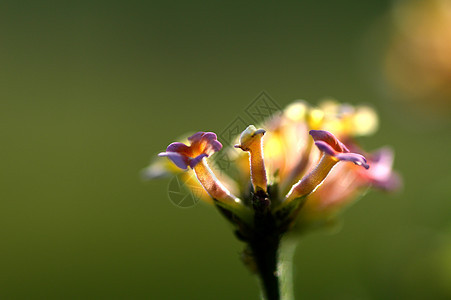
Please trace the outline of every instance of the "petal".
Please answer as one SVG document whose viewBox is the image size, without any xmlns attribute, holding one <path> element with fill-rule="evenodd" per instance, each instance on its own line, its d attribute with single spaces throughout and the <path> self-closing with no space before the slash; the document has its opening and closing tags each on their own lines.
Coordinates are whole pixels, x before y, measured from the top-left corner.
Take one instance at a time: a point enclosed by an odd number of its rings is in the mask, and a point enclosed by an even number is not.
<svg viewBox="0 0 451 300">
<path fill-rule="evenodd" d="M 201 154 L 194 158 L 189 160 L 189 165 L 192 169 L 193 168 L 205 157 L 208 157 L 208 155 L 204 153 L 202 154 Z"/>
<path fill-rule="evenodd" d="M 402 186 L 402 182 L 401 178 L 397 173 L 392 170 L 394 155 L 393 151 L 390 148 L 386 147 L 376 151 L 376 152 L 372 154 L 370 159 L 372 166 L 371 171 L 367 175 L 367 177 L 372 184 L 377 187 L 383 190 L 389 191 L 398 189 Z"/>
<path fill-rule="evenodd" d="M 209 155 L 222 149 L 222 144 L 217 140 L 217 136 L 215 133 L 211 132 L 206 132 L 202 137 L 202 141 L 207 143 L 209 149 L 210 149 L 214 152 L 210 153 L 209 154 Z"/>
<path fill-rule="evenodd" d="M 335 155 L 336 158 L 342 161 L 350 161 L 357 165 L 362 166 L 366 169 L 369 169 L 369 165 L 368 165 L 366 160 L 365 157 L 359 154 L 353 153 L 339 153 Z"/>
<path fill-rule="evenodd" d="M 378 150 L 371 155 L 370 160 L 372 163 L 373 167 L 371 172 L 371 176 L 376 179 L 380 180 L 384 180 L 386 178 L 390 176 L 392 170 L 392 166 L 394 158 L 394 153 L 390 148 L 386 147 Z"/>
<path fill-rule="evenodd" d="M 350 161 L 357 165 L 362 166 L 366 169 L 370 168 L 364 156 L 354 153 L 350 153 L 348 149 L 337 139 L 333 135 L 326 131 L 315 131 L 312 133 L 313 130 L 310 132 L 315 141 L 315 145 L 319 148 L 318 149 L 326 154 L 334 157 L 339 160 L 344 161 Z M 337 151 L 338 147 L 346 151 Z"/>
<path fill-rule="evenodd" d="M 394 191 L 398 190 L 403 186 L 401 177 L 398 173 L 394 172 L 392 173 L 391 173 L 389 177 L 385 178 L 383 179 L 385 180 L 374 180 L 372 181 L 372 185 L 376 187 L 385 191 Z"/>
<path fill-rule="evenodd" d="M 321 151 L 331 156 L 336 156 L 337 152 L 327 143 L 323 141 L 316 141 L 315 144 L 319 149 Z"/>
<path fill-rule="evenodd" d="M 208 156 L 222 149 L 222 145 L 218 140 L 217 142 L 217 137 L 215 133 L 211 132 L 198 132 L 188 138 L 191 144 L 190 147 L 193 155 L 198 155 L 204 153 L 208 155 Z"/>
<path fill-rule="evenodd" d="M 193 168 L 195 166 L 203 159 L 201 158 L 207 157 L 222 148 L 222 144 L 218 141 L 215 133 L 209 132 L 197 132 L 188 138 L 190 146 L 184 144 L 179 142 L 171 143 L 167 148 L 166 152 L 160 153 L 159 156 L 166 156 L 178 167 L 186 170 L 189 166 Z"/>
<path fill-rule="evenodd" d="M 176 152 L 161 152 L 163 153 L 159 153 L 158 156 L 163 157 L 167 157 L 178 167 L 185 170 L 188 168 L 189 162 L 190 159 L 186 156 L 183 155 Z"/>
<path fill-rule="evenodd" d="M 349 151 L 346 146 L 342 143 L 331 133 L 327 131 L 323 130 L 310 130 L 309 133 L 311 135 L 315 142 L 320 141 L 322 141 L 326 143 L 336 151 L 339 152 L 349 152 Z"/>
<path fill-rule="evenodd" d="M 192 135 L 193 136 L 188 137 L 188 141 L 192 143 L 199 142 L 204 134 L 206 133 L 204 132 L 198 132 Z"/>
<path fill-rule="evenodd" d="M 173 142 L 175 143 L 172 143 L 167 147 L 166 152 L 176 152 L 185 155 L 189 155 L 190 151 L 190 147 L 182 143 L 178 142 Z"/>
</svg>

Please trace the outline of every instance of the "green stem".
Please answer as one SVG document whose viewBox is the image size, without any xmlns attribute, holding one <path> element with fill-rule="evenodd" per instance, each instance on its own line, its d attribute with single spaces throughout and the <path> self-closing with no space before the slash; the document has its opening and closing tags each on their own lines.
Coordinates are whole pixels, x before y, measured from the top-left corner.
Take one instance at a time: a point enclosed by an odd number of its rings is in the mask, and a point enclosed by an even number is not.
<svg viewBox="0 0 451 300">
<path fill-rule="evenodd" d="M 252 243 L 251 247 L 254 254 L 254 258 L 257 265 L 259 276 L 260 277 L 263 299 L 268 300 L 294 300 L 293 281 L 293 258 L 297 244 L 297 241 L 290 239 L 285 239 L 282 243 L 278 241 L 275 243 L 267 243 L 271 240 L 266 240 Z"/>
<path fill-rule="evenodd" d="M 278 272 L 280 278 L 280 282 L 281 300 L 295 300 L 294 294 L 293 275 L 293 260 L 296 248 L 298 244 L 297 240 L 287 238 L 282 241 L 279 255 Z"/>
<path fill-rule="evenodd" d="M 255 214 L 254 219 L 255 229 L 249 240 L 249 246 L 252 251 L 253 256 L 261 281 L 261 286 L 263 291 L 264 299 L 269 300 L 280 300 L 279 279 L 277 269 L 279 249 L 281 236 L 276 224 L 275 220 L 268 209 L 270 202 L 265 191 L 258 191 L 254 196 L 253 203 Z"/>
<path fill-rule="evenodd" d="M 280 227 L 274 216 L 269 210 L 270 202 L 266 193 L 257 191 L 254 196 L 253 203 L 253 207 L 255 212 L 254 219 L 254 229 L 249 236 L 247 240 L 260 279 L 263 298 L 267 300 L 293 300 L 292 267 L 292 260 L 294 253 L 296 244 L 296 240 L 288 237 L 281 240 L 286 227 Z"/>
<path fill-rule="evenodd" d="M 268 243 L 267 239 L 262 241 L 255 241 L 250 245 L 253 253 L 255 262 L 257 266 L 258 272 L 261 282 L 262 294 L 264 295 L 264 299 L 269 300 L 280 300 L 279 279 L 279 275 L 277 271 L 278 246 L 279 242 L 273 243 Z"/>
</svg>

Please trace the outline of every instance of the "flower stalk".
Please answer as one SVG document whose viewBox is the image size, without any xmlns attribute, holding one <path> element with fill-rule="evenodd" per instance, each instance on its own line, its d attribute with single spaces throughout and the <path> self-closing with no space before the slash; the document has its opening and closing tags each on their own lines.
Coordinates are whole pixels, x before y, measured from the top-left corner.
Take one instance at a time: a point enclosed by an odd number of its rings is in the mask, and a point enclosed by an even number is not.
<svg viewBox="0 0 451 300">
<path fill-rule="evenodd" d="M 280 237 L 276 230 L 267 224 L 265 228 L 256 233 L 252 240 L 249 241 L 249 246 L 252 252 L 258 272 L 265 300 L 279 300 L 281 295 L 280 288 L 280 281 L 279 274 L 277 269 L 278 265 L 278 254 L 280 242 Z M 269 221 L 268 218 L 264 218 L 260 221 Z"/>
</svg>

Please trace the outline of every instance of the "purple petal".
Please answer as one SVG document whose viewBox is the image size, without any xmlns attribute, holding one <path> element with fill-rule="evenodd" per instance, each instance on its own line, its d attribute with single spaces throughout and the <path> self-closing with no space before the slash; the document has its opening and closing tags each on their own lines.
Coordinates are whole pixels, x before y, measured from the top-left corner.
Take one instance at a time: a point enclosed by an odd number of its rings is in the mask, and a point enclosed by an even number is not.
<svg viewBox="0 0 451 300">
<path fill-rule="evenodd" d="M 189 158 L 176 152 L 161 152 L 163 153 L 159 153 L 158 156 L 163 157 L 167 157 L 178 167 L 185 170 L 188 168 L 189 162 Z"/>
<path fill-rule="evenodd" d="M 192 135 L 193 136 L 188 137 L 188 141 L 192 144 L 192 143 L 200 141 L 202 137 L 205 133 L 206 132 L 198 132 Z"/>
<path fill-rule="evenodd" d="M 371 172 L 371 176 L 379 180 L 384 180 L 390 176 L 392 171 L 392 166 L 394 158 L 393 151 L 389 148 L 382 148 L 371 155 L 370 159 L 372 163 L 373 167 Z"/>
<path fill-rule="evenodd" d="M 189 165 L 192 169 L 193 168 L 205 157 L 209 157 L 208 156 L 207 154 L 201 154 L 196 157 L 190 160 Z"/>
<path fill-rule="evenodd" d="M 349 149 L 342 143 L 331 133 L 327 131 L 321 130 L 310 130 L 310 134 L 314 140 L 316 145 L 319 149 L 321 151 L 328 155 L 332 156 L 340 160 L 345 161 L 350 161 L 357 165 L 363 166 L 366 169 L 370 168 L 364 156 L 354 153 L 350 153 Z"/>
<path fill-rule="evenodd" d="M 323 141 L 316 141 L 315 144 L 318 148 L 321 151 L 327 154 L 328 155 L 332 156 L 336 156 L 337 152 L 327 143 Z"/>
<path fill-rule="evenodd" d="M 315 142 L 320 141 L 322 141 L 326 143 L 330 146 L 336 151 L 341 152 L 349 152 L 349 151 L 346 146 L 342 143 L 331 133 L 327 131 L 321 130 L 310 130 L 309 133 L 311 135 Z"/>
<path fill-rule="evenodd" d="M 208 143 L 212 149 L 216 152 L 222 149 L 222 144 L 217 140 L 217 136 L 215 133 L 211 132 L 206 132 L 202 138 L 208 141 Z"/>
<path fill-rule="evenodd" d="M 319 140 L 323 140 L 323 141 L 330 138 L 334 138 L 331 133 L 328 132 L 323 130 L 310 130 L 309 133 L 315 141 Z"/>
<path fill-rule="evenodd" d="M 388 166 L 391 168 L 394 158 L 394 154 L 393 150 L 389 147 L 385 147 L 381 148 L 372 153 L 371 154 L 371 160 L 375 162 L 383 162 L 383 164 Z"/>
<path fill-rule="evenodd" d="M 390 148 L 386 147 L 379 150 L 372 154 L 371 159 L 372 164 L 372 168 L 368 176 L 374 186 L 387 191 L 395 190 L 399 189 L 402 185 L 402 180 L 400 176 L 392 170 L 392 166 L 394 158 L 394 153 Z"/>
<path fill-rule="evenodd" d="M 217 137 L 215 133 L 211 132 L 198 132 L 188 138 L 192 146 L 196 147 L 203 144 L 205 148 L 205 153 L 209 154 L 210 155 L 222 149 L 222 145 L 218 140 L 217 142 Z"/>
<path fill-rule="evenodd" d="M 339 153 L 335 155 L 335 157 L 342 161 L 350 161 L 357 165 L 362 166 L 366 169 L 369 169 L 369 165 L 368 165 L 366 160 L 365 157 L 359 154 L 353 153 Z"/>
<path fill-rule="evenodd" d="M 212 142 L 212 147 L 214 150 L 216 152 L 221 150 L 223 146 L 219 141 L 216 140 Z"/>
<path fill-rule="evenodd" d="M 159 156 L 163 156 L 167 157 L 178 167 L 182 169 L 186 169 L 189 167 L 194 168 L 203 158 L 208 156 L 222 149 L 222 144 L 217 140 L 217 136 L 212 132 L 197 132 L 188 138 L 190 146 L 184 144 L 179 142 L 172 143 L 168 146 L 166 152 L 159 153 Z M 192 156 L 198 154 L 200 154 L 193 158 Z"/>
<path fill-rule="evenodd" d="M 206 139 L 210 141 L 212 140 L 216 140 L 217 139 L 217 135 L 215 133 L 211 132 L 205 132 L 202 137 L 204 139 Z"/>
<path fill-rule="evenodd" d="M 384 179 L 385 180 L 374 180 L 373 178 L 372 182 L 373 186 L 374 186 L 381 189 L 385 191 L 394 191 L 399 190 L 402 186 L 402 180 L 400 176 L 396 172 L 392 172 L 389 177 Z"/>
<path fill-rule="evenodd" d="M 172 143 L 167 147 L 166 152 L 171 152 L 186 153 L 188 150 L 189 148 L 190 147 L 182 143 L 178 142 L 173 142 L 175 143 Z"/>
</svg>

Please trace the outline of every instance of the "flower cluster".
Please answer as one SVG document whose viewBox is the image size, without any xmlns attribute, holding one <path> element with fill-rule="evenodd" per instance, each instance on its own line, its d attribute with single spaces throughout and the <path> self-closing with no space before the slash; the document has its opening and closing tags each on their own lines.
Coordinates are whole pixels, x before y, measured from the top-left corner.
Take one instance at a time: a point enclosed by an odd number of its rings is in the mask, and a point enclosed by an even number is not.
<svg viewBox="0 0 451 300">
<path fill-rule="evenodd" d="M 288 232 L 304 231 L 325 226 L 335 219 L 340 212 L 371 186 L 385 190 L 395 190 L 400 184 L 399 176 L 392 171 L 393 153 L 389 148 L 383 148 L 371 154 L 366 153 L 359 148 L 355 141 L 355 137 L 371 134 L 376 130 L 378 123 L 377 115 L 371 108 L 364 106 L 355 107 L 333 101 L 326 101 L 314 108 L 303 101 L 297 101 L 286 108 L 283 112 L 260 126 L 264 129 L 258 129 L 252 125 L 248 126 L 237 139 L 235 147 L 224 149 L 213 132 L 198 132 L 188 138 L 187 144 L 178 142 L 172 143 L 158 156 L 169 158 L 166 162 L 156 161 L 145 171 L 148 177 L 158 177 L 165 173 L 175 171 L 171 164 L 185 172 L 193 172 L 199 185 L 206 191 L 205 195 L 235 227 L 237 236 L 247 244 L 244 260 L 258 271 L 269 296 L 277 280 L 275 260 L 282 237 Z M 229 176 L 224 172 L 214 172 L 210 166 L 212 154 L 222 150 L 229 157 L 233 157 L 235 172 L 233 176 Z"/>
<path fill-rule="evenodd" d="M 371 108 L 364 106 L 355 107 L 330 100 L 321 103 L 319 107 L 312 107 L 303 101 L 297 101 L 286 108 L 283 113 L 271 119 L 259 129 L 251 125 L 238 138 L 234 148 L 225 149 L 230 157 L 234 157 L 235 167 L 238 172 L 237 180 L 233 180 L 223 172 L 217 178 L 207 162 L 213 154 L 221 150 L 222 146 L 213 132 L 199 132 L 189 137 L 187 144 L 176 142 L 169 145 L 159 156 L 167 157 L 180 171 L 193 172 L 206 193 L 203 198 L 209 197 L 216 205 L 229 212 L 235 217 L 229 219 L 254 227 L 253 220 L 256 211 L 255 207 L 263 207 L 277 218 L 289 218 L 284 220 L 275 220 L 282 224 L 310 226 L 316 226 L 327 223 L 339 213 L 370 186 L 386 190 L 395 190 L 400 184 L 399 176 L 392 171 L 393 153 L 389 148 L 383 148 L 371 154 L 364 153 L 354 142 L 354 137 L 371 134 L 376 130 L 378 122 L 377 116 Z M 147 176 L 154 177 L 170 172 L 178 172 L 165 162 L 159 161 L 153 163 L 147 170 Z"/>
</svg>

